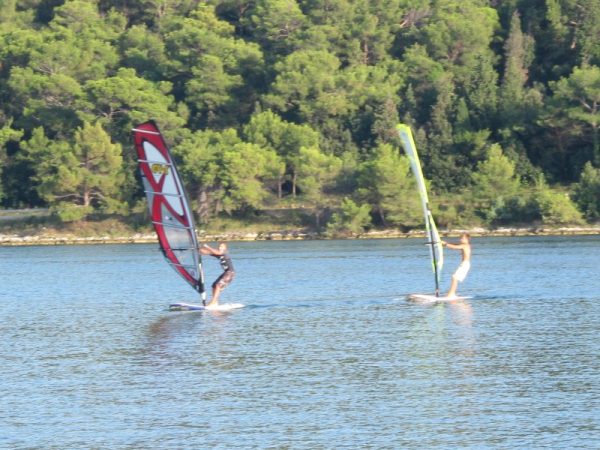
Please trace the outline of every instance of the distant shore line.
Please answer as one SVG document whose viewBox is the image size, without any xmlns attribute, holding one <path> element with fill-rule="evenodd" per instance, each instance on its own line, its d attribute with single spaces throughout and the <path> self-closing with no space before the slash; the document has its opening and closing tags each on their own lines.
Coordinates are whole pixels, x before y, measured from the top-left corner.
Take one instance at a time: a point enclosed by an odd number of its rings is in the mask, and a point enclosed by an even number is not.
<svg viewBox="0 0 600 450">
<path fill-rule="evenodd" d="M 404 232 L 393 229 L 371 231 L 354 235 L 330 237 L 320 233 L 302 230 L 284 230 L 264 232 L 257 232 L 233 231 L 218 233 L 199 233 L 200 241 L 280 241 L 303 240 L 356 239 L 424 238 L 424 231 L 416 231 Z M 42 234 L 36 235 L 20 236 L 16 234 L 0 234 L 0 246 L 35 246 L 99 244 L 139 244 L 156 243 L 157 239 L 155 233 L 137 233 L 129 236 L 105 236 L 83 237 L 68 234 L 46 235 Z M 547 236 L 600 235 L 600 225 L 581 227 L 558 227 L 554 228 L 540 227 L 510 228 L 511 227 L 490 229 L 483 228 L 440 230 L 440 234 L 445 237 L 455 237 L 466 231 L 473 237 Z"/>
</svg>

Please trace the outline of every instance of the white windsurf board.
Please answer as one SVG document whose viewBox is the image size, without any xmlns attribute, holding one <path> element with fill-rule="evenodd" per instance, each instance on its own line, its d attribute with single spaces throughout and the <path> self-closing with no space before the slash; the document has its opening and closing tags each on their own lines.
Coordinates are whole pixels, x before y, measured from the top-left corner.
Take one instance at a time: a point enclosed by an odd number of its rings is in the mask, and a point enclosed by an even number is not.
<svg viewBox="0 0 600 450">
<path fill-rule="evenodd" d="M 227 303 L 219 304 L 215 306 L 205 306 L 200 304 L 180 303 L 174 303 L 169 306 L 170 311 L 196 311 L 200 310 L 213 311 L 228 311 L 245 307 L 245 305 L 240 303 Z"/>
<path fill-rule="evenodd" d="M 450 302 L 465 300 L 473 297 L 467 296 L 454 296 L 450 297 L 446 296 L 440 296 L 438 297 L 434 295 L 428 294 L 409 294 L 406 298 L 410 301 L 424 303 Z"/>
</svg>

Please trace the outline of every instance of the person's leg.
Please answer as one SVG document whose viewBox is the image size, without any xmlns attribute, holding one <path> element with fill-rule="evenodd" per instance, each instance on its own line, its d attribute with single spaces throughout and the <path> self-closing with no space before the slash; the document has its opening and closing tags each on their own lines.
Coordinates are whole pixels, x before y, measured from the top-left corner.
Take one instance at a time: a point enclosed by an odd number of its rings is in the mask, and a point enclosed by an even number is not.
<svg viewBox="0 0 600 450">
<path fill-rule="evenodd" d="M 221 289 L 217 283 L 213 287 L 212 293 L 212 297 L 209 303 L 206 305 L 207 307 L 214 306 L 218 305 L 218 300 L 221 290 Z"/>
<path fill-rule="evenodd" d="M 214 306 L 218 305 L 218 301 L 221 291 L 233 280 L 234 276 L 234 272 L 230 271 L 225 271 L 212 285 L 213 289 L 213 293 L 212 298 L 210 302 L 207 306 Z"/>
<path fill-rule="evenodd" d="M 215 281 L 212 285 L 212 297 L 210 301 L 206 306 L 208 307 L 210 306 L 214 306 L 218 305 L 218 300 L 221 290 L 222 290 L 221 281 L 224 275 L 225 274 L 221 274 Z"/>
<path fill-rule="evenodd" d="M 452 277 L 452 280 L 450 288 L 447 294 L 448 297 L 452 297 L 455 296 L 458 283 L 458 280 L 454 277 Z"/>
</svg>

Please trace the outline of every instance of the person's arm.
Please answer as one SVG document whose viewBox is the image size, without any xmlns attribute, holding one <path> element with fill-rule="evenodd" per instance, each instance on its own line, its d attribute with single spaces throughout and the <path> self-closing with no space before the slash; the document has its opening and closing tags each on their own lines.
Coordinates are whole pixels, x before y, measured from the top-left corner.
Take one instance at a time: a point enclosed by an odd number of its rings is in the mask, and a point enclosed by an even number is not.
<svg viewBox="0 0 600 450">
<path fill-rule="evenodd" d="M 447 247 L 451 249 L 461 250 L 464 248 L 464 244 L 452 244 L 445 241 L 442 241 L 442 245 Z"/>
<path fill-rule="evenodd" d="M 204 255 L 221 256 L 221 253 L 217 250 L 212 248 L 208 245 L 207 244 L 203 244 L 199 249 L 200 253 Z"/>
<path fill-rule="evenodd" d="M 200 247 L 200 254 L 203 255 L 214 255 L 218 256 L 218 254 L 216 250 L 207 244 L 202 244 Z"/>
</svg>

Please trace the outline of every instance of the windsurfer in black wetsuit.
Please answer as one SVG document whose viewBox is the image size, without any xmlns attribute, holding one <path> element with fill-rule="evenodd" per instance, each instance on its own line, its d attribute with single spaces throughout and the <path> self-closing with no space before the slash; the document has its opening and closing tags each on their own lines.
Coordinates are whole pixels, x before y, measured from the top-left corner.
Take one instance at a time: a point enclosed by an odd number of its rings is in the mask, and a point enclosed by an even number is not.
<svg viewBox="0 0 600 450">
<path fill-rule="evenodd" d="M 212 248 L 206 244 L 202 245 L 199 252 L 203 255 L 210 255 L 218 258 L 224 271 L 215 281 L 212 285 L 212 297 L 210 302 L 205 306 L 210 307 L 218 305 L 218 299 L 221 292 L 234 278 L 235 274 L 232 262 L 228 252 L 227 246 L 224 242 L 220 242 L 217 249 Z"/>
</svg>

